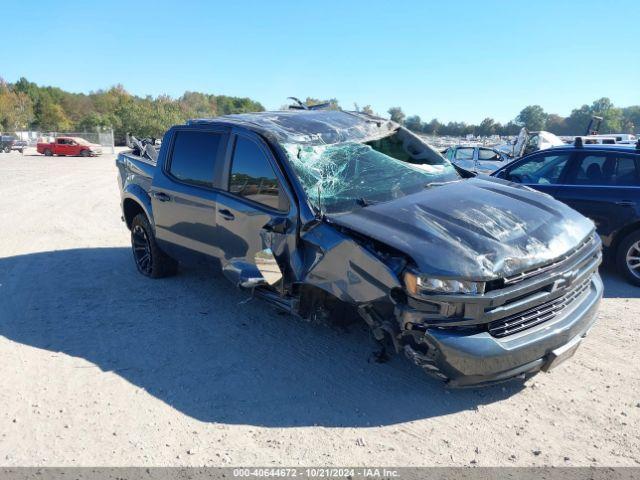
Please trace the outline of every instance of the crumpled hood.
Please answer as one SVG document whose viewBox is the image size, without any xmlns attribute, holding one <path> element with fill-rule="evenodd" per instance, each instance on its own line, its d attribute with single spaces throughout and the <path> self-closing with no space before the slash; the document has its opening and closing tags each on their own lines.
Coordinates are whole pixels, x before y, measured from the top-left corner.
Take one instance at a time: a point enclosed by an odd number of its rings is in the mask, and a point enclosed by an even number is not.
<svg viewBox="0 0 640 480">
<path fill-rule="evenodd" d="M 373 238 L 410 256 L 416 263 L 421 273 L 477 280 L 489 280 L 512 275 L 539 265 L 546 264 L 573 249 L 593 231 L 594 224 L 576 211 L 546 195 L 513 184 L 507 185 L 477 178 L 433 187 L 399 199 L 359 209 L 349 213 L 328 216 L 329 221 Z"/>
</svg>

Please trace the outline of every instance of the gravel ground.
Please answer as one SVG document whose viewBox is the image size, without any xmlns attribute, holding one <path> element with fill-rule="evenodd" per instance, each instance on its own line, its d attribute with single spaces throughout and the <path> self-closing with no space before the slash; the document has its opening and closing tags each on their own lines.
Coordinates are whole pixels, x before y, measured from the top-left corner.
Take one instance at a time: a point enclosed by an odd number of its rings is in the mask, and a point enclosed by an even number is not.
<svg viewBox="0 0 640 480">
<path fill-rule="evenodd" d="M 605 272 L 605 294 L 598 323 L 573 358 L 549 374 L 540 374 L 527 382 L 476 390 L 447 390 L 399 356 L 382 365 L 371 361 L 373 346 L 365 330 L 355 326 L 348 333 L 281 315 L 230 286 L 218 272 L 208 267 L 183 269 L 177 277 L 150 281 L 137 273 L 131 258 L 128 233 L 121 220 L 113 154 L 95 158 L 62 158 L 0 153 L 0 422 L 0 466 L 259 465 L 376 465 L 399 466 L 438 465 L 640 465 L 640 290 Z"/>
</svg>

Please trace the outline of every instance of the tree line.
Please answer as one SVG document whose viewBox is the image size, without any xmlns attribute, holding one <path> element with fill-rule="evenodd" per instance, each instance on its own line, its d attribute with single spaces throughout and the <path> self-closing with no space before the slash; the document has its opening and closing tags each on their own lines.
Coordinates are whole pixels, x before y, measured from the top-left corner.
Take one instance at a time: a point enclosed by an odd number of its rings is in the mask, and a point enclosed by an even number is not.
<svg viewBox="0 0 640 480">
<path fill-rule="evenodd" d="M 165 95 L 140 97 L 128 93 L 121 84 L 106 90 L 99 90 L 88 94 L 68 92 L 56 87 L 38 85 L 21 77 L 17 82 L 11 84 L 0 79 L 0 129 L 6 132 L 28 130 L 66 132 L 96 131 L 101 128 L 113 128 L 116 143 L 123 144 L 126 133 L 132 133 L 141 137 L 161 137 L 170 126 L 184 122 L 188 119 L 265 110 L 262 105 L 252 99 L 187 91 L 180 97 L 175 99 Z"/>
<path fill-rule="evenodd" d="M 470 134 L 479 136 L 502 135 L 516 135 L 523 126 L 532 131 L 546 130 L 559 135 L 584 135 L 592 117 L 598 116 L 603 118 L 599 133 L 605 134 L 612 133 L 636 133 L 640 128 L 640 106 L 631 106 L 622 108 L 614 106 L 609 98 L 604 97 L 594 101 L 591 105 L 586 104 L 572 110 L 569 116 L 565 117 L 551 113 L 546 113 L 540 105 L 533 105 L 523 108 L 514 120 L 502 124 L 489 117 L 485 118 L 480 124 L 476 125 L 463 122 L 450 122 L 446 124 L 440 122 L 435 118 L 428 122 L 423 122 L 419 115 L 406 116 L 400 107 L 393 107 L 388 110 L 391 119 L 406 126 L 412 131 L 433 135 L 464 136 Z"/>
<path fill-rule="evenodd" d="M 129 93 L 120 85 L 86 94 L 68 92 L 56 87 L 38 85 L 23 78 L 12 84 L 0 79 L 0 130 L 5 132 L 28 130 L 68 132 L 73 131 L 94 131 L 101 128 L 113 128 L 117 143 L 122 143 L 127 132 L 142 137 L 161 137 L 168 128 L 175 124 L 184 123 L 187 119 L 265 110 L 260 103 L 249 98 L 186 91 L 180 98 L 173 98 L 165 95 L 140 97 Z M 583 135 L 591 117 L 597 115 L 603 118 L 601 133 L 634 133 L 640 130 L 640 106 L 617 107 L 606 97 L 574 109 L 568 117 L 546 113 L 540 105 L 526 106 L 513 120 L 503 125 L 488 116 L 478 125 L 461 122 L 442 123 L 435 118 L 425 123 L 418 115 L 405 116 L 401 107 L 393 107 L 388 110 L 391 119 L 416 132 L 434 135 L 464 136 L 470 134 L 484 136 L 495 135 L 516 135 L 523 125 L 530 130 L 547 130 L 559 135 Z M 340 109 L 337 98 L 326 101 L 331 109 Z M 355 109 L 365 113 L 374 114 L 370 105 L 359 108 L 356 104 Z M 311 105 L 325 102 L 308 96 L 304 103 Z"/>
</svg>

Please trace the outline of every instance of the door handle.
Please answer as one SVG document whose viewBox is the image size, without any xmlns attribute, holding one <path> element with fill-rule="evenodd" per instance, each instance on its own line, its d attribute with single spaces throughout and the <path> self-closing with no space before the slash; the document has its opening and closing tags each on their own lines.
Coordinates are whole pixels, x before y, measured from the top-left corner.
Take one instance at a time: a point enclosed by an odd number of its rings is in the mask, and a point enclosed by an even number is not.
<svg viewBox="0 0 640 480">
<path fill-rule="evenodd" d="M 171 197 L 165 193 L 163 192 L 153 192 L 153 197 L 158 200 L 162 202 L 166 202 L 171 200 Z"/>
<path fill-rule="evenodd" d="M 221 209 L 223 210 L 219 210 L 218 212 L 224 219 L 229 220 L 234 220 L 235 217 L 234 216 L 228 209 Z"/>
<path fill-rule="evenodd" d="M 631 201 L 618 201 L 614 204 L 621 206 L 635 206 L 636 204 L 635 202 Z"/>
</svg>

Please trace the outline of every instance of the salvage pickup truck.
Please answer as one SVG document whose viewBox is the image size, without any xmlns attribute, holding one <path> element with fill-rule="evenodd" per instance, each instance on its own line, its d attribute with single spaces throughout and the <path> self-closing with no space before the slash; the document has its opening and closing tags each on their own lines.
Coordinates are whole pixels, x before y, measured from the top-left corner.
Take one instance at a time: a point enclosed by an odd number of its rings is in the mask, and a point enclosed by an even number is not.
<svg viewBox="0 0 640 480">
<path fill-rule="evenodd" d="M 41 142 L 37 143 L 37 152 L 49 156 L 55 155 L 64 156 L 81 156 L 85 157 L 99 155 L 103 154 L 101 145 L 91 143 L 84 139 L 79 137 L 57 137 L 54 142 Z"/>
<path fill-rule="evenodd" d="M 594 323 L 603 288 L 598 272 L 602 246 L 591 221 L 553 198 L 511 182 L 470 177 L 405 128 L 391 121 L 357 112 L 289 110 L 195 120 L 171 128 L 165 135 L 159 153 L 150 145 L 138 145 L 135 151 L 121 153 L 117 159 L 123 219 L 130 230 L 134 263 L 141 274 L 154 278 L 175 274 L 178 263 L 212 257 L 220 262 L 223 274 L 236 285 L 298 317 L 326 320 L 365 320 L 381 345 L 403 353 L 428 373 L 453 386 L 483 385 L 549 370 L 572 355 Z"/>
</svg>

